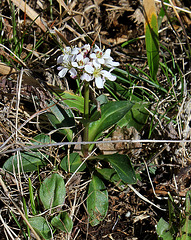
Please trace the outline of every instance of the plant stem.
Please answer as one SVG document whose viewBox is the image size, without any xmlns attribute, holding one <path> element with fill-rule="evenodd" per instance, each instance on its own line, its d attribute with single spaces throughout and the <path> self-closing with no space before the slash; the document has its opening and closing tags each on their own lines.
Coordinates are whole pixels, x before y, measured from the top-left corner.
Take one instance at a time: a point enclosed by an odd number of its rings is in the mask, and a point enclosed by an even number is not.
<svg viewBox="0 0 191 240">
<path fill-rule="evenodd" d="M 89 82 L 85 81 L 84 90 L 84 126 L 83 137 L 83 141 L 88 141 L 89 137 L 88 134 L 89 128 L 88 130 L 89 126 L 89 121 L 88 123 L 89 117 Z M 89 146 L 87 143 L 86 145 L 82 145 L 82 152 L 85 158 L 88 154 L 88 150 Z"/>
</svg>

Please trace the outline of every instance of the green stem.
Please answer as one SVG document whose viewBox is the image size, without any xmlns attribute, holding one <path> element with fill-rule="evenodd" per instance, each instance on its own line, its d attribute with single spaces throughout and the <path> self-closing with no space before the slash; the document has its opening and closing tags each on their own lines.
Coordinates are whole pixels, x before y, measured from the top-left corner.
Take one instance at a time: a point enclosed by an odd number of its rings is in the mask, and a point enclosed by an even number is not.
<svg viewBox="0 0 191 240">
<path fill-rule="evenodd" d="M 88 141 L 89 139 L 88 133 L 89 129 L 89 121 L 88 123 L 89 117 L 89 82 L 85 81 L 84 90 L 84 126 L 83 137 L 83 141 Z M 82 145 L 82 152 L 85 158 L 88 154 L 88 150 L 89 146 L 87 143 L 86 145 Z"/>
</svg>

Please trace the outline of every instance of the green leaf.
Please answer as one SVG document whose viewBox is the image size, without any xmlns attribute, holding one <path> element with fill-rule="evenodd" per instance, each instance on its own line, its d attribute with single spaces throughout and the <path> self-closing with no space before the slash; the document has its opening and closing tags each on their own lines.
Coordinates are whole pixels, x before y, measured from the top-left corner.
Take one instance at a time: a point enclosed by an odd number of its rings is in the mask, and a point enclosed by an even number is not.
<svg viewBox="0 0 191 240">
<path fill-rule="evenodd" d="M 92 119 L 96 119 L 99 118 L 100 114 L 100 112 L 96 111 L 91 117 L 90 119 L 89 132 L 89 141 L 93 141 L 97 139 L 103 131 L 114 125 L 116 123 L 130 110 L 133 105 L 133 103 L 129 101 L 118 101 L 116 102 L 109 102 L 101 106 L 101 118 L 99 120 L 92 122 L 91 123 Z"/>
<path fill-rule="evenodd" d="M 191 191 L 189 190 L 186 195 L 186 200 L 185 204 L 186 208 L 185 210 L 186 214 L 185 222 L 182 228 L 182 235 L 181 240 L 191 240 L 191 222 L 190 218 L 191 212 Z"/>
<path fill-rule="evenodd" d="M 100 169 L 101 168 L 96 168 L 97 172 L 105 179 L 113 183 L 119 187 L 125 186 L 124 185 L 124 184 L 121 180 L 119 176 L 115 170 L 110 168 L 106 168 Z"/>
<path fill-rule="evenodd" d="M 27 172 L 35 171 L 41 166 L 45 166 L 46 164 L 46 162 L 42 159 L 44 159 L 43 155 L 40 153 L 31 152 L 27 152 L 25 153 L 20 153 L 20 156 L 18 156 L 19 160 L 19 166 L 21 173 L 22 171 Z M 15 169 L 15 172 L 18 173 L 18 166 L 17 159 L 17 155 L 13 155 L 15 156 L 12 156 L 4 163 L 3 168 L 4 169 L 8 171 L 13 172 L 13 169 Z"/>
<path fill-rule="evenodd" d="M 37 213 L 35 203 L 34 195 L 33 192 L 33 188 L 32 183 L 30 177 L 28 178 L 29 184 L 29 190 L 30 200 L 32 213 L 34 215 L 38 214 Z"/>
<path fill-rule="evenodd" d="M 111 155 L 100 155 L 96 157 L 93 158 L 95 159 L 102 160 L 110 162 L 110 163 L 114 169 L 115 169 L 121 180 L 125 183 L 131 184 L 135 184 L 136 182 L 137 181 L 135 172 L 133 167 L 132 166 L 131 162 L 128 156 L 126 155 L 117 154 L 113 154 Z"/>
<path fill-rule="evenodd" d="M 67 172 L 71 172 L 72 173 L 76 171 L 76 170 L 80 165 L 82 163 L 80 155 L 77 153 L 71 153 L 71 155 L 70 153 L 68 157 L 68 155 L 63 158 L 60 165 L 62 169 L 63 169 Z M 87 165 L 83 164 L 78 171 L 82 171 L 87 167 L 85 166 Z"/>
<path fill-rule="evenodd" d="M 162 23 L 162 21 L 164 17 L 166 14 L 163 8 L 163 6 L 162 6 L 158 16 L 158 28 L 159 30 Z M 164 3 L 169 3 L 169 1 L 167 0 L 163 0 Z M 164 5 L 165 10 L 169 7 L 165 5 Z"/>
<path fill-rule="evenodd" d="M 55 105 L 53 101 L 51 101 L 49 105 L 49 106 L 53 106 L 49 108 L 51 112 L 47 112 L 46 114 L 53 127 L 56 129 L 58 129 L 58 131 L 64 135 L 66 135 L 68 140 L 71 141 L 73 137 L 73 132 L 72 128 L 76 127 L 75 126 L 75 122 L 74 117 L 72 112 L 68 107 L 67 105 L 62 104 L 62 108 L 60 105 L 56 104 Z"/>
<path fill-rule="evenodd" d="M 48 225 L 48 224 L 44 218 L 40 216 L 36 216 L 32 218 L 31 218 L 28 220 L 29 222 L 36 232 L 46 240 L 51 239 L 51 231 L 49 226 Z"/>
<path fill-rule="evenodd" d="M 183 224 L 182 231 L 182 235 L 181 240 L 191 240 L 191 220 L 188 219 L 190 218 L 187 218 L 184 225 Z"/>
<path fill-rule="evenodd" d="M 47 154 L 41 154 L 41 153 L 34 150 L 31 152 L 21 152 L 17 158 L 17 154 L 13 156 L 12 156 L 4 163 L 3 168 L 4 169 L 8 171 L 13 172 L 13 168 L 17 174 L 18 170 L 18 159 L 19 161 L 19 165 L 20 171 L 28 172 L 35 171 L 39 168 L 39 167 L 44 166 L 47 164 L 47 161 L 45 161 L 45 158 L 49 158 Z M 50 139 L 51 138 L 47 135 L 43 134 L 40 134 L 35 137 L 34 138 L 31 142 L 34 145 L 39 145 L 47 143 L 53 143 L 54 141 Z"/>
<path fill-rule="evenodd" d="M 58 92 L 57 94 L 62 98 L 64 103 L 68 105 L 70 107 L 74 109 L 72 110 L 77 110 L 81 113 L 85 112 L 84 111 L 84 98 L 74 94 L 74 93 L 67 91 L 65 91 L 61 93 Z"/>
<path fill-rule="evenodd" d="M 87 210 L 89 214 L 90 220 L 90 224 L 93 226 L 95 226 L 99 224 L 105 217 L 107 213 L 108 207 L 108 194 L 105 186 L 101 179 L 94 175 L 93 174 L 92 180 L 89 185 L 88 191 L 87 206 Z"/>
<path fill-rule="evenodd" d="M 140 131 L 145 124 L 148 118 L 149 114 L 147 110 L 144 108 L 148 108 L 150 104 L 148 102 L 144 102 L 140 101 L 142 102 L 136 102 L 130 110 L 117 124 L 121 128 L 125 126 L 128 128 L 133 127 L 137 129 L 137 131 Z"/>
<path fill-rule="evenodd" d="M 96 101 L 100 103 L 100 105 L 102 105 L 108 103 L 108 97 L 105 95 L 103 94 L 101 95 L 96 98 Z"/>
<path fill-rule="evenodd" d="M 140 40 L 140 38 L 134 38 L 132 39 L 131 39 L 125 42 L 121 45 L 122 48 L 125 47 L 125 46 L 135 42 L 136 41 Z"/>
<path fill-rule="evenodd" d="M 164 240 L 173 240 L 173 238 L 169 230 L 170 228 L 168 223 L 162 218 L 160 218 L 159 222 L 158 222 L 156 231 L 159 236 L 160 237 Z"/>
<path fill-rule="evenodd" d="M 96 168 L 97 172 L 102 175 L 105 179 L 114 183 L 116 183 L 120 181 L 121 180 L 115 170 L 110 168 L 106 168 L 100 169 L 101 168 Z"/>
<path fill-rule="evenodd" d="M 143 5 L 144 3 L 145 15 L 145 37 L 146 45 L 147 57 L 150 73 L 151 77 L 155 80 L 156 80 L 156 75 L 158 70 L 159 64 L 159 48 L 158 29 L 158 23 L 157 18 L 155 5 L 154 0 L 144 0 Z"/>
<path fill-rule="evenodd" d="M 56 216 L 51 220 L 51 224 L 58 229 L 67 233 L 70 232 L 71 232 L 72 228 L 73 228 L 73 224 L 72 220 L 69 216 L 67 212 L 63 212 L 61 213 L 57 216 Z"/>
<path fill-rule="evenodd" d="M 41 202 L 42 202 L 45 209 L 50 209 L 59 205 L 61 205 L 65 202 L 64 201 L 66 193 L 65 184 L 64 180 L 60 175 L 56 174 L 52 174 L 52 175 L 44 180 L 40 187 L 40 191 L 39 193 Z"/>
<path fill-rule="evenodd" d="M 43 134 L 44 133 L 40 134 L 39 134 L 32 139 L 31 142 L 32 143 L 35 145 L 39 145 L 51 143 L 52 143 L 56 142 L 52 140 L 49 135 Z"/>
</svg>

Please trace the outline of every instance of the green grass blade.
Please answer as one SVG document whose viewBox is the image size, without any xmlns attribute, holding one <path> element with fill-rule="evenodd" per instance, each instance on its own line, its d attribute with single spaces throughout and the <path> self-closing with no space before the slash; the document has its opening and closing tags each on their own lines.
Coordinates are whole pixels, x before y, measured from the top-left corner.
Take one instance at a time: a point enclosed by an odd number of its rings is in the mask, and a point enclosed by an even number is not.
<svg viewBox="0 0 191 240">
<path fill-rule="evenodd" d="M 33 189 L 31 180 L 29 177 L 28 181 L 29 179 L 29 191 L 30 197 L 31 207 L 33 215 L 36 215 L 37 214 L 34 198 Z"/>
<path fill-rule="evenodd" d="M 154 81 L 155 79 L 156 81 L 156 77 L 159 65 L 159 49 L 158 30 L 158 24 L 155 6 L 154 0 L 144 0 L 143 3 L 145 11 L 145 37 L 146 45 L 147 57 L 150 73 L 150 74 Z"/>
</svg>

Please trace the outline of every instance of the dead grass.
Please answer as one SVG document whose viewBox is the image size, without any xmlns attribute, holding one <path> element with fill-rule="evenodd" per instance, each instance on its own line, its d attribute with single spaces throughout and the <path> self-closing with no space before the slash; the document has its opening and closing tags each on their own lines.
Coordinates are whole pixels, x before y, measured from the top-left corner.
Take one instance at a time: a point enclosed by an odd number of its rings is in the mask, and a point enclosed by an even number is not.
<svg viewBox="0 0 191 240">
<path fill-rule="evenodd" d="M 109 211 L 105 220 L 98 226 L 93 228 L 88 223 L 88 217 L 85 206 L 86 194 L 86 187 L 88 183 L 87 173 L 78 173 L 72 176 L 61 171 L 58 166 L 63 156 L 67 153 L 54 146 L 38 149 L 43 154 L 48 151 L 51 156 L 51 160 L 45 169 L 38 170 L 39 172 L 12 174 L 5 172 L 2 168 L 3 164 L 15 151 L 20 152 L 31 140 L 34 136 L 41 132 L 51 133 L 52 129 L 48 121 L 42 114 L 49 110 L 45 100 L 54 99 L 51 90 L 75 88 L 66 80 L 62 83 L 57 76 L 56 59 L 61 52 L 58 47 L 61 43 L 60 39 L 66 43 L 81 45 L 88 41 L 96 39 L 97 43 L 111 48 L 115 59 L 121 62 L 121 68 L 126 70 L 126 64 L 133 64 L 128 68 L 131 74 L 142 76 L 134 67 L 144 69 L 146 62 L 146 54 L 144 40 L 143 18 L 141 14 L 139 1 L 109 1 L 105 0 L 71 1 L 67 4 L 63 1 L 54 1 L 52 7 L 49 1 L 25 2 L 16 0 L 8 2 L 3 0 L 1 4 L 0 16 L 1 24 L 0 51 L 1 55 L 0 70 L 0 140 L 1 144 L 0 193 L 0 239 L 28 239 L 23 235 L 27 233 L 26 223 L 30 230 L 32 239 L 40 239 L 27 221 L 23 201 L 25 197 L 29 218 L 31 214 L 31 208 L 29 197 L 28 178 L 30 177 L 34 190 L 35 199 L 38 199 L 38 192 L 41 181 L 52 172 L 58 172 L 67 182 L 67 196 L 63 207 L 70 212 L 74 225 L 72 232 L 68 234 L 58 233 L 53 239 L 135 239 L 157 239 L 155 226 L 162 215 L 169 216 L 158 208 L 167 209 L 167 197 L 169 191 L 176 197 L 184 197 L 186 192 L 190 187 L 190 174 L 183 171 L 190 169 L 190 142 L 171 142 L 167 140 L 190 139 L 190 123 L 191 119 L 190 104 L 190 65 L 186 54 L 190 54 L 186 44 L 190 41 L 190 12 L 182 2 L 176 1 L 176 5 L 185 11 L 180 12 L 172 8 L 168 10 L 170 18 L 181 16 L 184 29 L 177 20 L 170 26 L 165 17 L 160 35 L 160 41 L 168 50 L 162 48 L 161 57 L 165 56 L 166 61 L 174 73 L 168 79 L 161 70 L 158 75 L 162 87 L 168 86 L 169 91 L 164 99 L 152 86 L 140 81 L 137 87 L 149 89 L 150 94 L 157 97 L 149 110 L 150 116 L 147 124 L 139 134 L 142 140 L 149 137 L 149 131 L 153 130 L 149 141 L 141 143 L 139 154 L 135 155 L 132 149 L 126 148 L 122 144 L 122 149 L 117 148 L 115 143 L 110 149 L 128 153 L 132 158 L 133 163 L 141 177 L 135 186 L 136 192 L 132 188 L 126 187 L 122 192 L 118 187 L 108 184 L 107 188 L 109 192 Z M 126 48 L 122 48 L 120 44 L 138 36 L 142 39 L 131 44 Z M 11 8 L 15 3 L 15 21 L 11 15 Z M 148 174 L 147 167 L 156 168 L 154 174 Z M 41 212 L 41 216 L 49 217 L 49 212 Z M 176 62 L 180 68 L 172 68 Z M 166 145 L 162 142 L 156 140 L 165 140 Z M 61 35 L 54 33 L 56 29 Z M 147 200 L 151 201 L 155 206 L 151 205 Z M 58 139 L 59 143 L 63 139 Z M 18 221 L 17 225 L 14 218 Z"/>
</svg>

